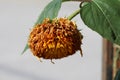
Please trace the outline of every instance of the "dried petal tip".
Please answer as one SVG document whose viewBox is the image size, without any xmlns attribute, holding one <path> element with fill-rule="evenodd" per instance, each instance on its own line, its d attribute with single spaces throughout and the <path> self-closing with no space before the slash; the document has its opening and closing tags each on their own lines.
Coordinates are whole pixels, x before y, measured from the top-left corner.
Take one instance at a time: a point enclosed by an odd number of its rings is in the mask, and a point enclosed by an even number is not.
<svg viewBox="0 0 120 80">
<path fill-rule="evenodd" d="M 29 47 L 31 50 L 33 54 L 34 55 L 38 57 L 38 58 L 51 59 L 51 60 L 54 59 L 59 59 L 65 57 L 66 57 L 73 54 L 78 50 L 80 50 L 81 54 L 82 55 L 83 55 L 82 53 L 81 46 L 82 42 L 81 42 L 83 37 L 77 28 L 76 24 L 73 22 L 65 18 L 54 19 L 51 21 L 50 19 L 46 18 L 41 24 L 37 24 L 32 30 L 29 37 L 28 43 Z"/>
</svg>

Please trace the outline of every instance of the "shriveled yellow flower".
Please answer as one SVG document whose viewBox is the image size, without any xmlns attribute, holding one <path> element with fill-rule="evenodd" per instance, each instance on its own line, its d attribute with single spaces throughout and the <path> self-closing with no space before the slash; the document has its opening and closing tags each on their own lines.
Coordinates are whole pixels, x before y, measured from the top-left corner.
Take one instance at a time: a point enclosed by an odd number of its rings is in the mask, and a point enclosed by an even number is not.
<svg viewBox="0 0 120 80">
<path fill-rule="evenodd" d="M 80 50 L 81 56 L 82 54 L 81 46 L 82 42 L 81 41 L 83 37 L 79 30 L 78 30 L 76 25 L 75 23 L 71 21 L 66 18 L 58 18 L 60 19 L 54 18 L 56 19 L 51 20 L 48 18 L 47 18 L 40 24 L 35 25 L 35 26 L 32 30 L 29 37 L 28 42 L 29 47 L 31 50 L 34 56 L 37 56 L 38 58 L 51 59 L 51 60 L 54 59 L 59 59 L 65 57 L 66 57 L 73 54 L 77 51 Z"/>
</svg>

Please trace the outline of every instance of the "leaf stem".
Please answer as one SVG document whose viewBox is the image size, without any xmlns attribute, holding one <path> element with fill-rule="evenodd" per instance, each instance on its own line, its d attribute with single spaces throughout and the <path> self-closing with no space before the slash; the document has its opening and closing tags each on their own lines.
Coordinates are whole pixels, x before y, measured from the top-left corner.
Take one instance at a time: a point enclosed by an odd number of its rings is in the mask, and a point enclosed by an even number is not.
<svg viewBox="0 0 120 80">
<path fill-rule="evenodd" d="M 77 10 L 67 17 L 69 20 L 73 19 L 74 17 L 80 13 L 80 9 Z"/>
</svg>

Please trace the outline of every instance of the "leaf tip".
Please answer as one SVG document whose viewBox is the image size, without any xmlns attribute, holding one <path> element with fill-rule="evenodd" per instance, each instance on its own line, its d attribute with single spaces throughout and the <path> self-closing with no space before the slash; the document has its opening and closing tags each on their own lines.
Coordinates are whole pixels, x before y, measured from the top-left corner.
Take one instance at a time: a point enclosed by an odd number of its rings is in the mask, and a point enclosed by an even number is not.
<svg viewBox="0 0 120 80">
<path fill-rule="evenodd" d="M 21 53 L 21 55 L 23 55 L 29 47 L 28 48 L 28 44 L 27 43 L 24 49 Z"/>
</svg>

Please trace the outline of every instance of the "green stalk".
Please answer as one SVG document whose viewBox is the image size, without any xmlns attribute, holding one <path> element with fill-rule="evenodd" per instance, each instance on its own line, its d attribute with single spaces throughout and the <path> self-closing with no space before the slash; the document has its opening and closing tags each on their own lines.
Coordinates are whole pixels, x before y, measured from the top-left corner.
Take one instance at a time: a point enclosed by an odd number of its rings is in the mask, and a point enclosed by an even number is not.
<svg viewBox="0 0 120 80">
<path fill-rule="evenodd" d="M 67 17 L 69 20 L 73 19 L 74 17 L 80 13 L 80 9 L 77 10 L 71 14 L 71 15 Z"/>
</svg>

